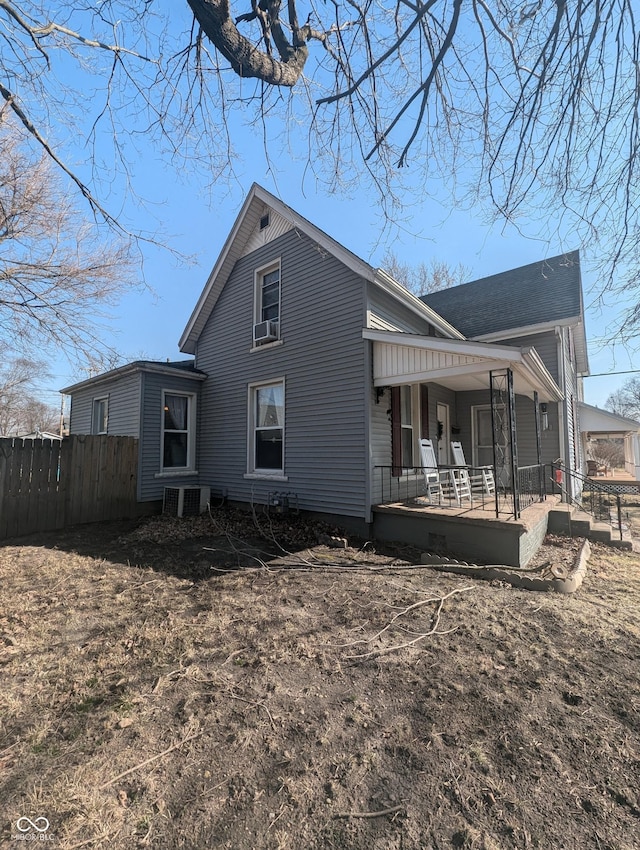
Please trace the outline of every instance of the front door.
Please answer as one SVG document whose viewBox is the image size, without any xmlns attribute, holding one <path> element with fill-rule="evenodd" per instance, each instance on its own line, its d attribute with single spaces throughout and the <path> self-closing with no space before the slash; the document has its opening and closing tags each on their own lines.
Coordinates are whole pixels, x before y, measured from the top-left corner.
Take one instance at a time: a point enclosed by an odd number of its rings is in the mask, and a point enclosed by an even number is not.
<svg viewBox="0 0 640 850">
<path fill-rule="evenodd" d="M 486 465 L 493 466 L 494 462 L 494 440 L 491 405 L 484 406 L 473 406 L 472 411 L 473 453 L 473 465 L 477 467 Z M 506 436 L 500 447 L 496 471 L 498 483 L 502 486 L 507 486 L 510 480 L 510 450 Z M 506 408 L 499 406 L 499 413 L 504 414 Z"/>
<path fill-rule="evenodd" d="M 437 427 L 437 438 L 438 460 L 439 465 L 448 465 L 450 461 L 449 449 L 450 441 L 450 418 L 449 405 L 437 401 L 436 407 Z"/>
</svg>

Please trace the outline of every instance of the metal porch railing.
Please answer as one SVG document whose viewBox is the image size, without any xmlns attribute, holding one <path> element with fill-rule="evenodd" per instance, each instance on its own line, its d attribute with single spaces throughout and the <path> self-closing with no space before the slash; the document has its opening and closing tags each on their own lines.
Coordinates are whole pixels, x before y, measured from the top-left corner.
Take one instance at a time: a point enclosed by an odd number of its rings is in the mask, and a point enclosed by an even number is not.
<svg viewBox="0 0 640 850">
<path fill-rule="evenodd" d="M 527 466 L 517 467 L 516 472 L 516 477 L 517 485 L 515 491 L 517 499 L 519 510 L 523 510 L 528 507 L 537 502 L 545 501 L 547 493 L 545 476 L 543 463 Z"/>
<path fill-rule="evenodd" d="M 440 465 L 438 469 L 440 489 L 435 481 L 427 482 L 424 472 L 433 473 L 433 468 L 415 467 L 399 472 L 395 466 L 374 466 L 374 503 L 379 505 L 392 504 L 426 505 L 473 510 L 494 511 L 496 517 L 510 515 L 517 519 L 521 511 L 532 504 L 543 500 L 546 496 L 544 466 L 538 465 L 516 468 L 516 489 L 501 484 L 494 470 L 495 492 L 488 492 L 483 486 L 482 467 Z M 459 487 L 460 472 L 465 472 L 471 485 L 468 490 Z"/>
<path fill-rule="evenodd" d="M 557 461 L 547 466 L 546 484 L 550 492 L 560 494 L 563 500 L 589 514 L 597 521 L 606 522 L 619 532 L 619 539 L 623 539 L 624 528 L 623 524 L 621 495 L 625 493 L 637 493 L 637 485 L 627 485 L 619 483 L 607 483 L 596 480 L 573 470 L 569 470 L 563 462 Z"/>
</svg>

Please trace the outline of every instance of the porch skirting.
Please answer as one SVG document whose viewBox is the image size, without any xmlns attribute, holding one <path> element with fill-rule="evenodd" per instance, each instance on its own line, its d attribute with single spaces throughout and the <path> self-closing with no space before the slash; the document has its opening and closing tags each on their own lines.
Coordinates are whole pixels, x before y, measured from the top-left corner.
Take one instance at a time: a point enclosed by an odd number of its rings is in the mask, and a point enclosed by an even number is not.
<svg viewBox="0 0 640 850">
<path fill-rule="evenodd" d="M 402 542 L 429 552 L 454 555 L 467 561 L 524 568 L 542 543 L 547 532 L 549 511 L 557 504 L 554 498 L 525 509 L 520 520 L 509 520 L 455 513 L 437 509 L 402 505 L 381 505 L 373 508 L 373 537 L 388 542 Z"/>
</svg>

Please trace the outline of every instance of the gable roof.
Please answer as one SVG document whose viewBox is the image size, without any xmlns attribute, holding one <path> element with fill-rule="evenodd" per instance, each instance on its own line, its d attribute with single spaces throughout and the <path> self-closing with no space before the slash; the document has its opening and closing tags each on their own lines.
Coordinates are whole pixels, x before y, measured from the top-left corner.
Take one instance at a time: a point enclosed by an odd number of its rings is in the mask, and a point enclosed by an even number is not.
<svg viewBox="0 0 640 850">
<path fill-rule="evenodd" d="M 576 250 L 507 271 L 492 275 L 458 286 L 421 296 L 423 300 L 469 338 L 491 341 L 532 334 L 561 326 L 573 326 L 578 365 L 581 374 L 588 374 L 588 364 L 579 251 Z"/>
<path fill-rule="evenodd" d="M 545 324 L 569 323 L 580 318 L 582 314 L 582 294 L 579 251 L 569 253 L 482 278 L 471 282 L 422 296 L 422 300 L 444 316 L 466 336 L 471 338 Z"/>
<path fill-rule="evenodd" d="M 194 354 L 197 340 L 214 308 L 217 301 L 236 262 L 245 253 L 266 210 L 271 209 L 294 228 L 307 236 L 318 246 L 331 254 L 362 278 L 371 282 L 390 293 L 422 318 L 430 322 L 446 337 L 463 338 L 461 333 L 428 305 L 420 300 L 382 270 L 375 269 L 262 187 L 254 183 L 238 215 L 179 341 L 180 351 Z"/>
</svg>

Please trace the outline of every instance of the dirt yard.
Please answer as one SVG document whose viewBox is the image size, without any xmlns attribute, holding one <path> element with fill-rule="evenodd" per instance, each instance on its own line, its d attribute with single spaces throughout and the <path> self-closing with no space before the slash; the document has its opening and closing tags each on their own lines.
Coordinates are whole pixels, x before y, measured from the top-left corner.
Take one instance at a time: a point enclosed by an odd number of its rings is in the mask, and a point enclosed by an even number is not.
<svg viewBox="0 0 640 850">
<path fill-rule="evenodd" d="M 416 551 L 384 549 L 360 542 L 344 550 L 316 544 L 315 530 L 285 519 L 255 529 L 246 517 L 223 513 L 199 521 L 154 520 L 141 525 L 95 526 L 0 547 L 0 846 L 16 849 L 22 840 L 55 847 L 269 850 L 417 850 L 532 848 L 551 850 L 637 850 L 640 846 L 640 556 L 594 544 L 585 581 L 576 595 L 536 593 L 416 567 Z M 573 559 L 575 549 L 549 539 L 542 558 Z"/>
</svg>

